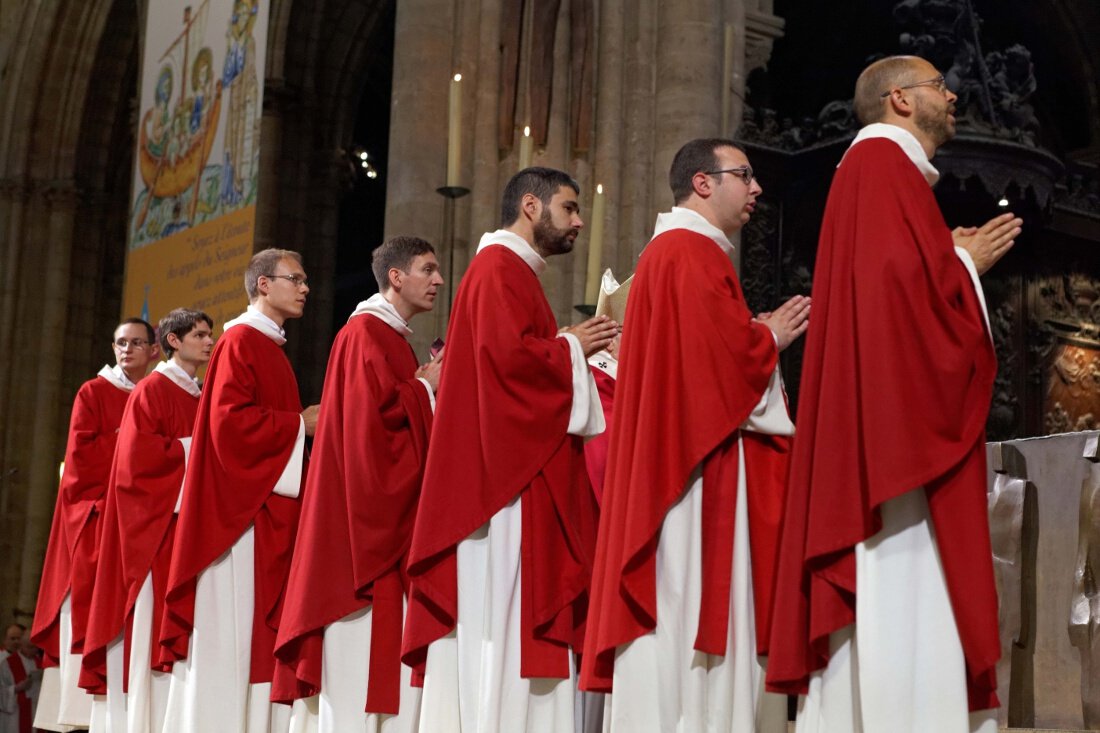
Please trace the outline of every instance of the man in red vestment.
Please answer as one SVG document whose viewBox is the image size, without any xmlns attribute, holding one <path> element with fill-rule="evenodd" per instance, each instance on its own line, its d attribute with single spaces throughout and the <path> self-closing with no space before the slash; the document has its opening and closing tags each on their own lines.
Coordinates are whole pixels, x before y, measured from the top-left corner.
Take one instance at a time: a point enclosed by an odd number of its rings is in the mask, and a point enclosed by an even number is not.
<svg viewBox="0 0 1100 733">
<path fill-rule="evenodd" d="M 581 437 L 603 430 L 603 415 L 585 356 L 606 347 L 619 328 L 602 315 L 560 332 L 538 279 L 547 257 L 569 252 L 581 227 L 576 183 L 563 171 L 530 167 L 513 176 L 503 194 L 501 229 L 483 236 L 454 300 L 433 430 L 408 561 L 411 588 L 403 647 L 404 660 L 424 674 L 420 731 L 573 731 L 573 650 L 580 651 L 597 505 L 585 474 Z"/>
<path fill-rule="evenodd" d="M 1022 221 L 1004 213 L 980 228 L 948 229 L 931 189 L 939 175 L 929 158 L 955 134 L 954 95 L 933 65 L 917 57 L 890 57 L 868 66 L 856 82 L 855 108 L 864 126 L 840 163 L 829 194 L 816 261 L 813 294 L 815 323 L 806 344 L 795 444 L 781 546 L 767 680 L 773 690 L 805 694 L 798 719 L 801 731 L 958 731 L 976 727 L 996 731 L 992 710 L 968 720 L 967 712 L 997 707 L 995 666 L 999 653 L 997 607 L 987 517 L 984 429 L 996 365 L 978 277 L 1010 248 Z"/>
<path fill-rule="evenodd" d="M 783 700 L 763 700 L 756 628 L 766 629 L 779 510 L 782 504 L 786 445 L 791 432 L 777 362 L 778 354 L 808 327 L 809 299 L 798 296 L 755 320 L 745 304 L 732 260 L 732 237 L 747 222 L 762 191 L 743 151 L 726 139 L 698 139 L 685 144 L 674 158 L 669 177 L 676 206 L 658 218 L 654 236 L 639 258 L 624 325 L 608 468 L 603 498 L 581 683 L 586 690 L 612 692 L 604 727 L 613 731 L 719 730 L 741 733 L 768 729 L 768 719 L 785 726 Z"/>
<path fill-rule="evenodd" d="M 278 730 L 289 724 L 289 711 L 268 701 L 274 665 L 273 649 L 299 514 L 299 494 L 305 471 L 304 438 L 314 432 L 318 407 L 301 408 L 295 375 L 281 347 L 285 341 L 283 323 L 302 314 L 309 289 L 298 253 L 270 248 L 254 255 L 245 274 L 245 287 L 251 303 L 244 314 L 228 322 L 211 358 L 197 412 L 169 570 L 164 612 L 160 632 L 160 663 L 173 665 L 164 732 Z"/>
<path fill-rule="evenodd" d="M 43 650 L 44 679 L 35 727 L 55 730 L 62 725 L 85 727 L 90 723 L 92 697 L 76 687 L 94 580 L 100 524 L 119 425 L 127 401 L 135 385 L 145 377 L 148 367 L 159 355 L 152 326 L 139 318 L 126 319 L 115 330 L 112 343 L 117 362 L 115 367 L 104 366 L 95 378 L 84 383 L 77 392 L 72 412 L 63 471 L 48 544 L 31 635 L 32 642 Z"/>
<path fill-rule="evenodd" d="M 404 610 L 405 565 L 420 488 L 440 367 L 438 358 L 420 368 L 408 340 L 410 319 L 433 308 L 443 281 L 432 245 L 415 237 L 395 237 L 374 250 L 371 262 L 381 291 L 360 303 L 337 336 L 330 355 L 297 538 L 276 647 L 276 669 L 272 698 L 278 702 L 318 695 L 302 714 L 317 717 L 309 728 L 321 733 L 354 730 L 411 730 L 419 714 L 419 689 L 410 687 L 409 670 L 399 663 Z"/>
<path fill-rule="evenodd" d="M 158 625 L 175 531 L 175 508 L 180 495 L 189 443 L 201 390 L 196 380 L 197 370 L 211 359 L 213 320 L 203 312 L 179 308 L 168 313 L 158 324 L 160 345 L 168 360 L 159 363 L 153 373 L 134 389 L 123 416 L 106 500 L 94 591 L 80 678 L 81 687 L 98 696 L 106 694 L 106 714 L 116 727 L 138 733 L 161 728 L 169 679 L 163 671 L 152 677 L 150 652 L 159 637 Z M 124 650 L 121 634 L 128 631 Z"/>
<path fill-rule="evenodd" d="M 0 689 L 0 731 L 6 733 L 32 733 L 34 699 L 38 681 L 42 674 L 31 656 L 27 655 L 28 630 L 20 624 L 14 623 L 6 628 L 3 648 L 0 652 L 0 664 L 7 666 L 6 674 L 0 673 L 0 686 L 10 685 L 10 690 Z"/>
</svg>

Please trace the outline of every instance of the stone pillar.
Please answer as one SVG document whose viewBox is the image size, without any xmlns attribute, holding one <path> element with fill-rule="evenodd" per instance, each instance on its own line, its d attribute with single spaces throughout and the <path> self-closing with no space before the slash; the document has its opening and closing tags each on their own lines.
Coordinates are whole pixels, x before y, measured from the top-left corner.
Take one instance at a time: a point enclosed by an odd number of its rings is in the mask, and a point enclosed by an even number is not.
<svg viewBox="0 0 1100 733">
<path fill-rule="evenodd" d="M 455 0 L 402 0 L 396 8 L 389 158 L 391 162 L 387 176 L 386 220 L 384 230 L 386 238 L 399 234 L 416 235 L 441 245 L 437 250 L 445 262 L 449 255 L 442 247 L 444 200 L 435 190 L 445 184 L 448 122 L 448 92 L 453 62 Z M 423 353 L 421 341 L 431 329 L 422 321 L 413 341 L 418 353 Z M 448 273 L 448 286 L 455 287 L 454 273 Z"/>
<path fill-rule="evenodd" d="M 74 228 L 74 216 L 77 205 L 77 191 L 71 182 L 58 182 L 45 191 L 46 216 L 42 222 L 44 226 L 44 258 L 41 283 L 38 328 L 41 334 L 32 386 L 37 409 L 30 430 L 35 448 L 28 462 L 26 525 L 21 562 L 18 602 L 19 608 L 33 608 L 50 528 L 50 522 L 58 481 L 58 456 L 63 454 L 63 444 L 59 447 L 60 421 L 61 379 L 65 348 L 70 272 L 70 249 Z"/>
<path fill-rule="evenodd" d="M 653 101 L 655 109 L 655 129 L 653 195 L 658 208 L 667 208 L 671 203 L 666 176 L 675 152 L 689 139 L 718 135 L 720 119 L 722 40 L 724 32 L 721 3 L 716 0 L 685 0 L 678 3 L 659 2 L 657 12 L 656 91 Z"/>
</svg>

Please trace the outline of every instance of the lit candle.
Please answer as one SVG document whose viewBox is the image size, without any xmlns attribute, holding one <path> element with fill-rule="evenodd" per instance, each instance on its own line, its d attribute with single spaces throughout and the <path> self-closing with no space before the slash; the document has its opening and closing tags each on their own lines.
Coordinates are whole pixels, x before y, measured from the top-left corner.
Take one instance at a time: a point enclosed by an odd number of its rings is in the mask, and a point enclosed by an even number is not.
<svg viewBox="0 0 1100 733">
<path fill-rule="evenodd" d="M 601 278 L 601 266 L 602 244 L 604 225 L 604 211 L 605 205 L 602 184 L 598 184 L 593 201 L 591 216 L 591 226 L 589 242 L 585 294 L 585 304 L 593 304 L 597 302 Z"/>
<path fill-rule="evenodd" d="M 451 188 L 460 186 L 459 176 L 461 157 L 461 74 L 456 73 L 451 80 L 449 98 L 449 122 L 447 168 L 446 185 Z"/>
<path fill-rule="evenodd" d="M 519 171 L 531 166 L 533 150 L 533 139 L 531 136 L 531 128 L 525 125 L 520 143 L 519 158 Z"/>
</svg>

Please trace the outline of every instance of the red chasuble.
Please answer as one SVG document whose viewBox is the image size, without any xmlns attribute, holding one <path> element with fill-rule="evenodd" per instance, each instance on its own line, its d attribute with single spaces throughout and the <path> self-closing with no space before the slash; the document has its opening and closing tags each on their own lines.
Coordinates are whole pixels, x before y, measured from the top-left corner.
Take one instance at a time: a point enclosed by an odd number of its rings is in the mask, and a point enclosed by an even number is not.
<svg viewBox="0 0 1100 733">
<path fill-rule="evenodd" d="M 422 671 L 429 644 L 455 628 L 457 608 L 456 546 L 521 494 L 522 538 L 521 676 L 568 678 L 570 647 L 578 648 L 582 637 L 595 527 L 596 502 L 586 478 L 581 438 L 567 434 L 573 391 L 569 343 L 556 335 L 557 326 L 538 279 L 528 264 L 504 246 L 490 245 L 476 255 L 458 290 L 451 317 L 432 437 L 409 557 L 411 589 L 403 647 L 403 661 Z"/>
<path fill-rule="evenodd" d="M 585 458 L 588 474 L 597 502 L 601 501 L 606 470 L 610 431 L 606 430 L 584 443 Z M 600 369 L 595 367 L 590 367 L 597 389 L 605 419 L 606 426 L 610 426 L 612 417 L 616 379 Z"/>
<path fill-rule="evenodd" d="M 184 474 L 184 450 L 178 439 L 191 435 L 199 400 L 158 371 L 138 383 L 124 412 L 103 517 L 100 550 L 79 685 L 92 694 L 106 694 L 106 648 L 128 625 L 135 601 L 148 575 L 152 571 L 154 604 L 152 639 L 157 639 L 176 520 L 173 512 Z M 129 653 L 124 655 L 128 672 Z"/>
<path fill-rule="evenodd" d="M 272 700 L 285 702 L 319 693 L 321 685 L 322 640 L 325 626 L 373 602 L 370 665 L 366 712 L 398 713 L 405 557 L 410 544 L 432 419 L 430 399 L 424 385 L 415 378 L 418 362 L 406 338 L 376 316 L 365 314 L 353 317 L 339 333 L 331 351 L 303 503 L 301 520 L 276 647 L 276 668 Z"/>
<path fill-rule="evenodd" d="M 683 493 L 694 469 L 703 463 L 703 591 L 696 648 L 707 653 L 724 654 L 728 625 L 740 426 L 748 418 L 766 390 L 778 358 L 774 336 L 765 325 L 752 322 L 731 260 L 711 238 L 681 228 L 656 236 L 643 251 L 634 279 L 624 325 L 592 589 L 592 600 L 581 673 L 581 688 L 610 692 L 615 650 L 657 627 L 656 551 L 664 516 Z M 765 525 L 777 526 L 783 487 L 771 471 L 753 471 L 755 451 L 745 444 L 754 579 L 771 580 L 757 563 L 770 553 L 759 543 L 776 532 Z M 775 464 L 770 436 L 758 436 L 764 464 Z M 767 609 L 766 597 L 757 608 Z"/>
<path fill-rule="evenodd" d="M 996 706 L 995 664 L 999 656 L 997 608 L 987 516 L 984 430 L 996 365 L 977 297 L 928 184 L 895 142 L 883 139 L 869 139 L 851 147 L 834 177 L 822 227 L 813 287 L 813 322 L 807 338 L 788 501 L 783 530 L 767 682 L 772 691 L 805 694 L 810 674 L 828 664 L 830 634 L 855 621 L 855 546 L 881 529 L 880 504 L 924 485 L 937 544 L 966 661 L 971 710 Z"/>
<path fill-rule="evenodd" d="M 277 495 L 272 492 L 291 455 L 301 425 L 301 408 L 295 375 L 280 345 L 247 324 L 227 328 L 212 354 L 196 418 L 182 503 L 177 523 L 160 637 L 160 664 L 167 665 L 186 657 L 194 619 L 195 592 L 198 575 L 233 546 L 252 523 L 255 527 L 255 607 L 252 628 L 250 683 L 271 682 L 274 664 L 273 649 L 299 514 L 300 500 Z"/>
<path fill-rule="evenodd" d="M 43 667 L 58 666 L 61 654 L 60 643 L 59 613 L 66 594 L 71 590 L 72 652 L 79 654 L 82 650 L 93 588 L 99 533 L 99 518 L 102 513 L 119 426 L 130 392 L 120 389 L 103 377 L 96 377 L 80 386 L 73 406 L 63 474 L 58 493 L 31 634 L 32 642 L 43 650 Z"/>
</svg>

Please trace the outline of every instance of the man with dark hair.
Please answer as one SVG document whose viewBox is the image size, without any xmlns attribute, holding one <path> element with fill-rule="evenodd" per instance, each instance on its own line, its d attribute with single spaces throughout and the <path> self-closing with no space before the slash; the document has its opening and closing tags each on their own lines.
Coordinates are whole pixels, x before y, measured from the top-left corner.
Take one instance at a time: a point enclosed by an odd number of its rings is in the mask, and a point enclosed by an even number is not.
<svg viewBox="0 0 1100 733">
<path fill-rule="evenodd" d="M 890 730 L 902 732 L 996 730 L 996 663 L 1000 649 L 986 500 L 985 427 L 996 366 L 979 277 L 1011 247 L 1022 221 L 1004 213 L 979 228 L 948 229 L 931 188 L 939 176 L 929 159 L 955 133 L 954 96 L 933 64 L 916 57 L 891 57 L 871 64 L 856 81 L 855 104 L 864 126 L 842 159 L 832 183 L 821 232 L 813 290 L 816 325 L 808 338 L 803 364 L 798 423 L 779 564 L 768 684 L 780 692 L 807 694 L 799 713 L 799 730 L 811 733 Z"/>
<path fill-rule="evenodd" d="M 570 252 L 581 227 L 576 183 L 564 172 L 531 167 L 517 174 L 504 190 L 504 228 L 483 236 L 453 304 L 440 392 L 409 555 L 410 595 L 403 649 L 404 660 L 425 676 L 420 731 L 573 731 L 575 693 L 573 651 L 580 651 L 595 522 L 595 499 L 586 477 L 581 436 L 596 434 L 604 429 L 603 413 L 585 357 L 607 346 L 619 327 L 604 315 L 560 331 L 538 280 L 549 256 Z"/>
<path fill-rule="evenodd" d="M 411 687 L 408 668 L 400 664 L 406 557 L 418 501 L 441 359 L 420 367 L 409 343 L 411 317 L 432 309 L 443 281 L 432 245 L 416 237 L 394 237 L 373 251 L 372 264 L 381 291 L 359 304 L 337 336 L 330 355 L 299 530 L 276 649 L 277 662 L 273 698 L 279 702 L 317 695 L 312 730 L 330 733 L 352 730 L 412 730 L 420 713 L 420 689 Z"/>
<path fill-rule="evenodd" d="M 786 730 L 785 700 L 763 693 L 763 668 L 772 576 L 787 445 L 793 430 L 786 408 L 777 356 L 808 328 L 809 300 L 797 295 L 771 313 L 754 318 L 745 303 L 731 257 L 733 237 L 749 219 L 762 190 L 744 152 L 728 139 L 701 139 L 686 143 L 674 158 L 669 180 L 677 205 L 657 218 L 654 236 L 644 250 L 633 279 L 620 353 L 612 427 L 581 682 L 584 689 L 612 693 L 605 709 L 605 730 L 634 733 L 707 730 L 742 733 Z"/>
<path fill-rule="evenodd" d="M 209 361 L 213 345 L 211 317 L 200 311 L 179 308 L 169 312 L 159 323 L 160 341 L 168 360 L 158 363 L 153 373 L 135 388 L 122 417 L 104 511 L 100 548 L 79 685 L 95 696 L 113 730 L 158 731 L 163 722 L 168 683 L 167 673 L 152 671 L 151 651 L 158 638 L 159 618 L 154 614 L 165 588 L 174 535 L 175 519 L 200 392 L 196 371 Z M 123 646 L 123 630 L 129 630 L 128 657 Z M 123 679 L 129 680 L 124 694 Z"/>
<path fill-rule="evenodd" d="M 244 283 L 251 300 L 245 313 L 227 323 L 211 357 L 197 413 L 172 552 L 160 635 L 159 664 L 172 667 L 164 733 L 199 731 L 284 730 L 289 723 L 289 710 L 269 702 L 274 663 L 273 651 L 300 508 L 299 492 L 305 475 L 305 437 L 314 433 L 318 407 L 301 408 L 296 377 L 282 349 L 285 320 L 302 317 L 309 288 L 298 253 L 268 249 L 255 254 L 248 267 Z"/>
<path fill-rule="evenodd" d="M 67 447 L 32 628 L 32 642 L 43 650 L 43 688 L 35 726 L 55 730 L 62 725 L 85 727 L 89 726 L 93 699 L 77 686 L 80 664 L 92 594 L 101 520 L 118 430 L 127 399 L 159 354 L 151 325 L 140 319 L 128 318 L 115 329 L 112 342 L 117 365 L 103 367 L 95 378 L 81 385 L 73 405 Z"/>
</svg>

